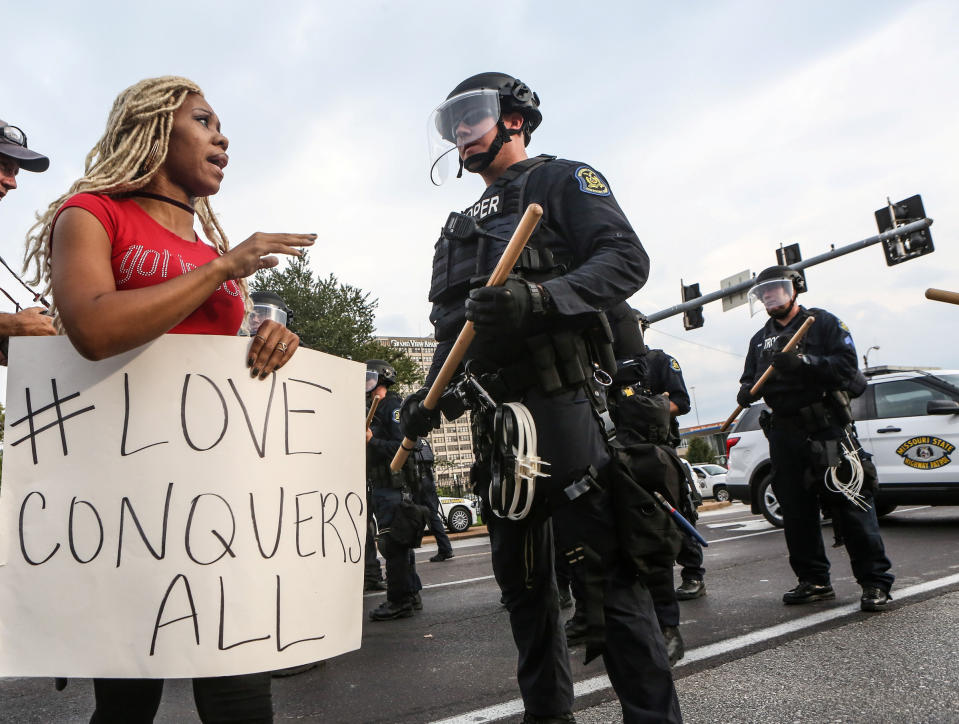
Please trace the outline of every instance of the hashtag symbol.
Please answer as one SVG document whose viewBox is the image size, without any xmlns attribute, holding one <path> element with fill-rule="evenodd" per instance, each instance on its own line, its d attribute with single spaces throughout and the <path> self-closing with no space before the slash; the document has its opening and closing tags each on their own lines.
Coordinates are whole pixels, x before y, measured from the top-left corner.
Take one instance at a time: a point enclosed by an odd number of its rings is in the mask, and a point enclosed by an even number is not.
<svg viewBox="0 0 959 724">
<path fill-rule="evenodd" d="M 68 453 L 64 422 L 69 419 L 95 409 L 93 404 L 80 410 L 64 415 L 61 405 L 79 396 L 80 392 L 75 392 L 62 398 L 59 397 L 56 380 L 51 378 L 51 383 L 53 394 L 53 401 L 49 404 L 34 410 L 32 406 L 30 387 L 25 389 L 25 395 L 27 415 L 11 423 L 10 427 L 14 428 L 23 423 L 27 422 L 29 433 L 11 443 L 13 447 L 29 439 L 34 465 L 38 464 L 36 437 L 41 433 L 54 427 L 59 427 L 63 454 L 65 457 Z M 34 417 L 54 408 L 56 412 L 56 420 L 39 428 L 35 428 Z"/>
</svg>

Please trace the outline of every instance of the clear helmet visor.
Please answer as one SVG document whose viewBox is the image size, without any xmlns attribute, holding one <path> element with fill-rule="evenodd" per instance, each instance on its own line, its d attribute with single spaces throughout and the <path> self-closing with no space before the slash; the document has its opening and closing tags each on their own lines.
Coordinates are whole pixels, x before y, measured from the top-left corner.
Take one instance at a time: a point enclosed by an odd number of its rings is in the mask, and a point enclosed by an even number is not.
<svg viewBox="0 0 959 724">
<path fill-rule="evenodd" d="M 366 393 L 370 392 L 376 388 L 379 377 L 379 373 L 374 370 L 366 369 L 366 378 L 365 389 Z"/>
<path fill-rule="evenodd" d="M 483 89 L 465 92 L 447 100 L 435 109 L 430 116 L 428 124 L 428 137 L 431 180 L 436 185 L 441 185 L 452 175 L 459 162 L 459 155 L 456 151 L 481 138 L 495 127 L 501 112 L 498 90 Z"/>
<path fill-rule="evenodd" d="M 761 311 L 771 312 L 789 305 L 793 295 L 793 285 L 791 280 L 781 279 L 775 279 L 762 282 L 752 287 L 748 293 L 748 299 L 751 317 Z"/>
<path fill-rule="evenodd" d="M 255 304 L 252 311 L 249 316 L 249 328 L 254 335 L 262 323 L 267 320 L 273 320 L 284 326 L 287 324 L 287 312 L 284 310 L 272 305 L 260 304 Z"/>
</svg>

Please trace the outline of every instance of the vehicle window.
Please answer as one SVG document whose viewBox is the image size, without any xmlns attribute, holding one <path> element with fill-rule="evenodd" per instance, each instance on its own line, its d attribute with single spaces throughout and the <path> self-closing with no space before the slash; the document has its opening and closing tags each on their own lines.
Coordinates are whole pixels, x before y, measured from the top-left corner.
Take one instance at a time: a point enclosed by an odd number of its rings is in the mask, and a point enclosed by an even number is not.
<svg viewBox="0 0 959 724">
<path fill-rule="evenodd" d="M 861 396 L 850 400 L 850 404 L 852 415 L 854 420 L 867 420 L 872 418 L 869 412 L 868 400 L 872 393 L 871 387 L 866 390 Z"/>
<path fill-rule="evenodd" d="M 727 470 L 719 465 L 707 464 L 700 467 L 710 475 L 714 475 L 723 474 L 727 472 Z"/>
<path fill-rule="evenodd" d="M 763 410 L 768 409 L 765 404 L 758 403 L 750 406 L 740 417 L 738 421 L 732 428 L 732 432 L 743 432 L 760 429 L 758 420 L 760 414 Z"/>
<path fill-rule="evenodd" d="M 926 414 L 926 405 L 929 400 L 941 399 L 942 395 L 927 387 L 912 380 L 899 380 L 874 385 L 876 412 L 877 418 L 920 416 Z"/>
</svg>

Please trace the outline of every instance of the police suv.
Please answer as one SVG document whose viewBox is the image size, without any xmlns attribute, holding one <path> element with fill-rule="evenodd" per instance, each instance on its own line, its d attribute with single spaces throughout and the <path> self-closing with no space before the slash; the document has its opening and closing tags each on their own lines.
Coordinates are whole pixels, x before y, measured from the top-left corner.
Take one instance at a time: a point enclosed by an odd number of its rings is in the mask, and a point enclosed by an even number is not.
<svg viewBox="0 0 959 724">
<path fill-rule="evenodd" d="M 851 402 L 859 439 L 864 450 L 872 454 L 878 473 L 879 491 L 876 501 L 877 515 L 886 515 L 901 504 L 959 505 L 959 464 L 954 453 L 959 442 L 959 370 L 881 366 L 864 370 L 868 380 L 867 390 Z M 771 485 L 768 444 L 757 421 L 765 406 L 759 403 L 751 406 L 740 417 L 727 438 L 728 469 L 726 483 L 731 498 L 750 504 L 754 513 L 762 513 L 773 525 L 782 526 L 782 515 Z"/>
<path fill-rule="evenodd" d="M 473 499 L 444 497 L 439 497 L 440 511 L 449 532 L 456 533 L 464 532 L 477 522 L 477 511 L 478 505 L 477 500 Z"/>
</svg>

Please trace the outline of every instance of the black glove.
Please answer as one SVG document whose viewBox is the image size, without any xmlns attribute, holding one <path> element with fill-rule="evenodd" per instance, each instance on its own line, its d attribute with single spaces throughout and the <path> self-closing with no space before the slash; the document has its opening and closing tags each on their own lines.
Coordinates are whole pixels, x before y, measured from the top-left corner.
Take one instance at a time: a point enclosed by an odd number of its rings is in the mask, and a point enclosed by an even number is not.
<svg viewBox="0 0 959 724">
<path fill-rule="evenodd" d="M 502 286 L 483 287 L 472 290 L 466 303 L 466 318 L 472 321 L 477 332 L 488 333 L 521 331 L 529 325 L 534 313 L 545 313 L 542 292 L 537 286 L 515 276 L 510 276 Z"/>
<path fill-rule="evenodd" d="M 776 370 L 788 374 L 796 374 L 803 366 L 804 362 L 800 355 L 794 352 L 779 352 L 774 354 L 772 359 L 771 364 Z"/>
<path fill-rule="evenodd" d="M 736 399 L 739 405 L 744 408 L 748 408 L 758 398 L 751 395 L 750 393 L 751 385 L 745 385 L 741 387 Z"/>
<path fill-rule="evenodd" d="M 422 405 L 429 391 L 425 386 L 406 397 L 400 406 L 400 429 L 404 436 L 414 440 L 420 437 L 428 435 L 431 430 L 439 428 L 441 424 L 441 418 L 439 410 L 429 410 Z"/>
</svg>

